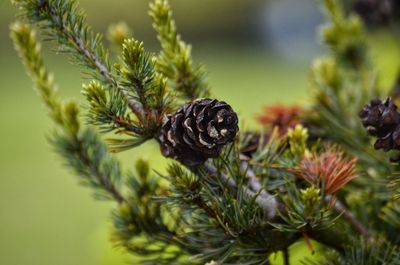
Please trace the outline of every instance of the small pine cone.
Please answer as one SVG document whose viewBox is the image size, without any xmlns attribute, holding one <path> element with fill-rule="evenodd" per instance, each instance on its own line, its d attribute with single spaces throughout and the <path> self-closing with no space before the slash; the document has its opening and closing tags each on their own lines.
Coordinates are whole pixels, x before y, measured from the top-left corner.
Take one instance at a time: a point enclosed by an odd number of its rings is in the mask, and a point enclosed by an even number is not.
<svg viewBox="0 0 400 265">
<path fill-rule="evenodd" d="M 363 19 L 367 24 L 374 25 L 385 25 L 391 20 L 394 15 L 395 0 L 357 0 L 354 5 L 354 9 Z"/>
<path fill-rule="evenodd" d="M 367 130 L 370 135 L 377 137 L 377 139 L 374 145 L 375 149 L 382 149 L 386 152 L 393 149 L 400 149 L 400 114 L 397 110 L 397 106 L 393 102 L 391 98 L 387 98 L 384 102 L 378 99 L 372 101 L 368 104 L 360 111 L 359 116 L 361 118 L 363 125 Z"/>
<path fill-rule="evenodd" d="M 226 143 L 233 141 L 238 131 L 238 119 L 237 115 L 228 104 L 222 101 L 207 99 L 197 99 L 179 108 L 175 113 L 166 117 L 166 121 L 160 130 L 158 138 L 160 144 L 162 155 L 173 158 L 189 166 L 195 166 L 203 163 L 209 158 L 217 157 Z"/>
</svg>

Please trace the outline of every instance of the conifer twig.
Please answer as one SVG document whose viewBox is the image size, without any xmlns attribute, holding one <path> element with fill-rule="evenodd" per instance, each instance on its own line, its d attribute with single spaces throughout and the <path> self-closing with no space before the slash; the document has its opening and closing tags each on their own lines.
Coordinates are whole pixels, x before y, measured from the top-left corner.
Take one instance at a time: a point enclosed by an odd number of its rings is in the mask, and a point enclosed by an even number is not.
<svg viewBox="0 0 400 265">
<path fill-rule="evenodd" d="M 336 201 L 334 205 L 334 209 L 337 213 L 342 214 L 345 219 L 346 219 L 353 229 L 356 232 L 367 239 L 371 240 L 374 239 L 366 227 L 352 214 L 350 210 L 348 210 L 340 200 L 336 199 Z M 246 170 L 246 174 L 249 178 L 249 184 L 251 188 L 255 191 L 259 191 L 259 190 L 263 189 L 261 183 L 256 177 L 254 172 L 249 168 Z M 264 190 L 262 190 L 266 192 L 261 192 L 260 195 L 265 201 L 269 201 L 269 207 L 275 211 L 278 204 L 274 196 L 271 195 Z M 326 200 L 329 202 L 331 200 L 331 196 L 327 196 Z M 242 168 L 246 168 L 246 164 L 242 161 Z M 263 202 L 264 205 L 267 202 Z"/>
<path fill-rule="evenodd" d="M 245 194 L 251 197 L 257 196 L 256 201 L 262 209 L 264 209 L 268 215 L 268 219 L 273 219 L 276 215 L 276 210 L 279 205 L 275 197 L 264 190 L 263 189 L 261 184 L 251 169 L 247 168 L 246 173 L 249 179 L 249 184 L 252 190 L 245 187 L 243 187 Z M 373 238 L 368 230 L 338 199 L 334 206 L 334 210 L 339 213 L 343 214 L 343 217 L 346 219 L 353 229 L 356 232 L 367 239 L 372 240 Z M 210 174 L 218 174 L 223 182 L 231 189 L 237 189 L 238 187 L 234 180 L 230 178 L 226 175 L 217 171 L 215 167 L 208 163 L 205 163 L 204 166 Z M 242 167 L 243 169 L 246 165 L 242 163 Z M 259 192 L 258 196 L 254 191 Z M 327 197 L 327 200 L 330 201 L 330 198 Z"/>
<path fill-rule="evenodd" d="M 369 240 L 373 240 L 373 237 L 369 231 L 354 215 L 350 210 L 345 207 L 343 203 L 339 200 L 336 200 L 336 201 L 333 208 L 336 212 L 343 215 L 344 219 L 346 219 L 353 229 L 353 230 L 359 234 L 363 237 Z M 329 195 L 326 199 L 328 201 L 332 200 L 331 199 Z"/>
<path fill-rule="evenodd" d="M 240 187 L 244 190 L 243 191 L 247 196 L 252 197 L 257 196 L 256 201 L 261 208 L 267 213 L 269 219 L 273 219 L 276 215 L 276 208 L 277 204 L 276 200 L 273 196 L 268 194 L 268 196 L 261 196 L 247 187 Z M 228 176 L 220 172 L 212 165 L 208 163 L 204 163 L 204 167 L 210 174 L 217 175 L 221 178 L 222 182 L 226 184 L 227 185 L 229 189 L 231 189 L 235 190 L 239 188 L 233 179 L 228 177 Z"/>
<path fill-rule="evenodd" d="M 162 50 L 157 61 L 158 70 L 175 83 L 175 88 L 187 99 L 193 100 L 197 98 L 206 97 L 210 95 L 209 87 L 206 81 L 206 73 L 201 65 L 193 65 L 191 54 L 191 46 L 183 41 L 177 31 L 176 25 L 172 15 L 171 8 L 167 0 L 155 0 L 150 5 L 150 11 L 149 13 L 153 20 L 153 27 L 157 33 L 157 37 L 161 44 Z"/>
<path fill-rule="evenodd" d="M 56 40 L 59 44 L 64 46 L 65 51 L 71 54 L 72 58 L 79 64 L 83 64 L 98 73 L 106 83 L 113 87 L 120 89 L 126 98 L 129 106 L 134 113 L 140 117 L 144 117 L 145 113 L 140 103 L 130 96 L 125 90 L 121 88 L 117 79 L 112 75 L 108 60 L 108 56 L 101 42 L 101 35 L 93 33 L 91 29 L 86 24 L 85 15 L 77 10 L 76 1 L 48 0 L 39 0 L 27 1 L 15 0 L 13 3 L 22 10 L 21 17 L 25 18 L 31 23 L 39 23 L 43 25 L 43 30 L 46 30 L 46 37 L 52 40 Z"/>
<path fill-rule="evenodd" d="M 250 187 L 254 192 L 259 193 L 259 196 L 265 200 L 268 204 L 268 212 L 269 218 L 273 219 L 276 215 L 276 210 L 278 206 L 278 204 L 276 198 L 265 190 L 260 182 L 257 178 L 255 172 L 250 168 L 248 163 L 245 161 L 241 161 L 241 169 L 245 172 L 247 177 L 248 177 L 248 182 Z"/>
<path fill-rule="evenodd" d="M 78 111 L 77 106 L 74 102 L 62 103 L 58 97 L 56 85 L 53 81 L 52 76 L 48 71 L 44 64 L 39 43 L 36 38 L 35 31 L 20 21 L 11 25 L 11 36 L 14 42 L 15 47 L 26 67 L 27 71 L 34 82 L 36 86 L 37 90 L 48 109 L 50 117 L 59 125 L 63 133 L 56 135 L 50 139 L 59 153 L 67 160 L 69 165 L 81 176 L 84 184 L 92 186 L 96 191 L 96 196 L 104 198 L 113 198 L 119 203 L 125 202 L 124 198 L 117 188 L 116 184 L 120 176 L 120 171 L 119 164 L 108 153 L 106 147 L 96 134 L 90 129 L 86 129 L 82 130 L 78 117 Z"/>
<path fill-rule="evenodd" d="M 86 167 L 98 181 L 99 185 L 105 189 L 115 200 L 117 202 L 120 204 L 126 201 L 122 194 L 120 192 L 116 187 L 111 181 L 109 177 L 98 167 L 96 165 L 92 160 L 90 156 L 88 156 L 88 151 L 83 148 L 82 148 L 78 150 L 76 155 Z M 79 142 L 83 142 L 78 139 L 77 140 Z"/>
</svg>

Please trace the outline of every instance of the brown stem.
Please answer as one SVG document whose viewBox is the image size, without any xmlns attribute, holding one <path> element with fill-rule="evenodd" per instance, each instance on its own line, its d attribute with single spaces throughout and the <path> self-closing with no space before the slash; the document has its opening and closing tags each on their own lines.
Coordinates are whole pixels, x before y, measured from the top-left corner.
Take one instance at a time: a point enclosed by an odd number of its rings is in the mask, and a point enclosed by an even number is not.
<svg viewBox="0 0 400 265">
<path fill-rule="evenodd" d="M 215 219 L 217 218 L 216 214 L 212 208 L 208 206 L 206 202 L 200 197 L 197 197 L 193 202 L 199 207 L 206 212 L 208 216 L 213 218 Z"/>
<path fill-rule="evenodd" d="M 284 265 L 290 265 L 289 252 L 288 248 L 287 248 L 283 250 L 283 253 Z"/>
<path fill-rule="evenodd" d="M 354 215 L 351 211 L 347 209 L 341 201 L 337 200 L 336 201 L 333 208 L 336 212 L 342 214 L 344 218 L 345 219 L 346 219 L 351 226 L 353 230 L 365 238 L 369 240 L 373 240 L 373 237 L 369 231 Z"/>
<path fill-rule="evenodd" d="M 119 117 L 115 118 L 112 120 L 119 126 L 127 130 L 128 131 L 132 132 L 139 135 L 143 135 L 144 131 L 140 128 L 136 127 L 137 126 L 132 125 L 132 122 L 126 119 Z"/>
<path fill-rule="evenodd" d="M 248 163 L 246 162 L 248 161 L 242 161 L 241 164 L 241 170 L 245 172 L 247 177 L 248 177 L 248 182 L 251 189 L 256 192 L 260 194 L 259 195 L 264 201 L 268 202 L 268 216 L 271 220 L 272 219 L 277 215 L 276 210 L 278 206 L 278 203 L 276 197 L 266 191 L 263 187 L 260 181 L 258 180 L 256 175 L 254 171 L 250 168 Z"/>
<path fill-rule="evenodd" d="M 252 197 L 257 196 L 256 201 L 261 208 L 265 211 L 267 215 L 270 220 L 274 218 L 276 215 L 276 209 L 277 205 L 276 198 L 271 195 L 267 197 L 263 196 L 261 196 L 255 192 L 246 187 L 240 187 L 244 190 L 243 191 L 248 197 Z M 219 176 L 223 182 L 227 185 L 229 189 L 234 190 L 238 189 L 238 187 L 234 180 L 226 175 L 220 172 L 212 165 L 208 163 L 204 163 L 204 168 L 210 173 Z"/>
</svg>

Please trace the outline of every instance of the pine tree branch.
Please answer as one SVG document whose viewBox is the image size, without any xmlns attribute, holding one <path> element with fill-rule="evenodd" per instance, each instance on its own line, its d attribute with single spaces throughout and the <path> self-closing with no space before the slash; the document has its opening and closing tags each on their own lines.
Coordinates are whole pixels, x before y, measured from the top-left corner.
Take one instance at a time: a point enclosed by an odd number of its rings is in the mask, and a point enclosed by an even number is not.
<svg viewBox="0 0 400 265">
<path fill-rule="evenodd" d="M 342 236 L 338 234 L 339 232 L 335 230 L 327 229 L 329 230 L 318 230 L 318 232 L 310 231 L 309 236 L 313 239 L 327 246 L 340 252 L 344 251 L 343 250 L 343 245 L 346 240 Z M 261 196 L 255 192 L 245 187 L 242 187 L 244 194 L 252 198 L 257 195 L 256 201 L 261 208 L 266 212 L 269 219 L 271 220 L 278 217 L 276 213 L 277 213 L 276 208 L 273 208 L 272 212 L 276 214 L 273 216 L 269 214 L 272 207 L 278 207 L 281 212 L 285 212 L 285 206 L 277 201 L 275 197 L 268 197 L 266 198 Z M 226 175 L 220 172 L 212 165 L 206 162 L 203 166 L 208 172 L 210 174 L 220 177 L 221 181 L 226 184 L 228 188 L 235 191 L 238 187 L 234 180 Z M 263 185 L 261 185 L 258 180 L 254 180 L 255 187 L 259 187 Z M 334 238 L 332 238 L 332 234 L 336 234 Z"/>
<path fill-rule="evenodd" d="M 341 201 L 337 200 L 334 205 L 334 210 L 338 213 L 343 215 L 343 216 L 351 226 L 355 232 L 367 239 L 372 240 L 373 238 L 368 230 L 344 205 Z M 254 172 L 250 169 L 247 169 L 247 175 L 249 178 L 249 184 L 252 189 L 256 191 L 263 190 L 262 185 L 256 177 Z M 264 192 L 263 200 L 270 201 L 270 210 L 274 205 L 274 212 L 278 204 L 274 196 Z M 328 203 L 331 199 L 331 196 L 327 196 L 326 200 Z M 242 163 L 243 167 L 246 165 Z"/>
<path fill-rule="evenodd" d="M 186 99 L 193 100 L 197 98 L 206 97 L 210 96 L 209 88 L 205 78 L 205 72 L 202 66 L 193 66 L 191 51 L 191 47 L 183 41 L 177 31 L 175 21 L 173 20 L 171 8 L 167 0 L 156 0 L 150 4 L 150 15 L 153 20 L 153 27 L 156 31 L 158 35 L 157 36 L 162 48 L 162 50 L 157 61 L 158 70 L 171 80 L 175 82 L 175 87 Z"/>
<path fill-rule="evenodd" d="M 125 133 L 132 134 L 137 137 L 145 135 L 145 129 L 135 125 L 130 118 L 130 116 L 127 112 L 127 107 L 125 103 L 124 96 L 118 91 L 107 91 L 98 81 L 92 81 L 87 85 L 83 85 L 82 93 L 86 98 L 88 102 L 88 107 L 87 120 L 89 124 L 99 126 L 101 131 L 104 132 L 116 131 L 118 133 Z"/>
<path fill-rule="evenodd" d="M 60 125 L 63 123 L 62 116 L 61 104 L 59 104 L 58 92 L 52 76 L 47 70 L 44 65 L 43 59 L 41 55 L 41 48 L 36 39 L 36 32 L 32 30 L 29 26 L 21 22 L 16 22 L 11 25 L 11 37 L 13 41 L 15 49 L 16 49 L 22 61 L 29 76 L 34 82 L 36 90 L 39 94 L 45 104 L 50 116 L 56 123 Z"/>
<path fill-rule="evenodd" d="M 78 112 L 77 105 L 72 102 L 64 104 L 62 104 L 57 95 L 57 90 L 50 73 L 44 65 L 39 44 L 36 38 L 35 32 L 26 25 L 19 21 L 11 26 L 11 36 L 14 42 L 15 47 L 26 67 L 27 71 L 34 82 L 41 97 L 49 110 L 50 117 L 57 123 L 64 134 L 56 134 L 51 140 L 55 147 L 73 169 L 81 176 L 84 183 L 90 185 L 97 191 L 102 191 L 96 195 L 109 198 L 108 194 L 119 203 L 126 201 L 117 188 L 116 183 L 120 177 L 120 171 L 119 164 L 112 158 L 108 154 L 106 147 L 96 133 L 89 129 L 82 130 L 78 117 Z"/>
<path fill-rule="evenodd" d="M 127 201 L 126 200 L 116 187 L 114 183 L 110 180 L 110 176 L 103 171 L 100 166 L 97 165 L 90 156 L 85 148 L 79 148 L 76 153 L 77 158 L 80 160 L 90 173 L 91 175 L 95 177 L 98 182 L 99 186 L 105 190 L 120 204 Z M 82 140 L 76 139 L 78 146 L 84 146 Z"/>
<path fill-rule="evenodd" d="M 261 196 L 255 192 L 246 187 L 241 187 L 243 190 L 244 194 L 245 194 L 250 198 L 257 196 L 256 201 L 261 208 L 265 211 L 269 219 L 273 219 L 276 215 L 276 208 L 277 204 L 276 200 L 273 196 L 268 194 L 267 196 Z M 239 188 L 233 179 L 228 177 L 228 176 L 218 171 L 214 166 L 209 163 L 205 163 L 203 166 L 210 174 L 219 176 L 221 179 L 223 183 L 227 185 L 229 189 L 234 190 L 238 189 Z"/>
<path fill-rule="evenodd" d="M 265 202 L 264 204 L 268 205 L 268 215 L 270 219 L 273 219 L 276 215 L 278 204 L 276 197 L 268 193 L 263 187 L 261 183 L 257 178 L 255 172 L 250 168 L 249 164 L 245 161 L 241 161 L 241 168 L 246 174 L 250 188 L 255 192 L 259 194 L 258 196 L 260 196 Z"/>
<path fill-rule="evenodd" d="M 78 176 L 82 177 L 84 185 L 88 185 L 94 188 L 96 197 L 100 199 L 112 199 L 120 204 L 127 201 L 122 194 L 121 194 L 116 185 L 120 177 L 119 164 L 107 154 L 106 147 L 92 130 L 88 129 L 80 135 L 72 138 L 59 135 L 54 136 L 51 140 L 56 149 L 65 159 L 70 167 L 75 171 Z"/>
<path fill-rule="evenodd" d="M 336 200 L 336 201 L 333 208 L 338 214 L 342 214 L 344 218 L 350 225 L 354 231 L 366 239 L 372 241 L 374 240 L 374 238 L 369 231 L 354 215 L 350 210 L 345 207 L 343 203 L 339 200 Z M 328 203 L 331 199 L 331 197 L 330 196 L 326 196 L 326 200 Z"/>
<path fill-rule="evenodd" d="M 329 24 L 324 27 L 322 31 L 322 37 L 326 45 L 331 48 L 332 51 L 339 60 L 346 65 L 348 65 L 355 69 L 360 69 L 368 63 L 368 59 L 366 45 L 366 36 L 365 36 L 362 23 L 358 16 L 351 15 L 347 15 L 344 9 L 342 1 L 336 0 L 324 0 L 325 11 L 329 21 Z"/>
<path fill-rule="evenodd" d="M 195 204 L 201 209 L 210 217 L 216 219 L 217 219 L 217 216 L 213 209 L 207 205 L 207 204 L 203 199 L 202 197 L 198 196 L 193 200 L 194 205 Z"/>
<path fill-rule="evenodd" d="M 91 29 L 86 26 L 86 20 L 85 15 L 77 10 L 77 6 L 74 0 L 69 1 L 59 0 L 34 0 L 30 1 L 18 0 L 12 1 L 21 11 L 21 17 L 34 24 L 40 24 L 43 31 L 44 30 L 48 39 L 57 41 L 64 49 L 64 51 L 68 52 L 76 63 L 84 65 L 93 70 L 93 75 L 99 77 L 113 88 L 120 89 L 125 96 L 130 107 L 134 113 L 140 117 L 144 117 L 144 112 L 141 104 L 131 97 L 119 85 L 119 81 L 112 75 L 110 64 L 108 61 L 108 56 L 101 42 L 101 35 L 95 35 Z"/>
<path fill-rule="evenodd" d="M 267 213 L 270 220 L 276 218 L 276 211 L 278 206 L 280 210 L 281 209 L 285 209 L 283 205 L 279 204 L 274 196 L 266 192 L 262 196 L 261 194 L 262 186 L 258 179 L 255 177 L 255 173 L 251 169 L 247 168 L 246 173 L 249 179 L 249 184 L 254 191 L 251 190 L 245 187 L 243 187 L 244 192 L 247 196 L 252 197 L 257 196 L 256 201 L 263 210 Z M 372 236 L 368 230 L 341 202 L 337 200 L 334 206 L 334 210 L 338 213 L 343 215 L 355 232 L 369 240 L 373 240 Z M 226 175 L 218 171 L 215 167 L 208 163 L 204 163 L 204 168 L 211 174 L 220 176 L 221 180 L 231 189 L 236 190 L 238 187 L 234 180 Z M 324 244 L 330 244 L 329 241 L 324 240 Z M 243 162 L 242 168 L 246 166 Z M 327 202 L 331 199 L 327 197 Z M 336 247 L 335 243 L 334 245 L 335 249 Z"/>
<path fill-rule="evenodd" d="M 167 79 L 156 70 L 156 61 L 153 54 L 145 51 L 143 43 L 132 38 L 124 40 L 123 44 L 122 55 L 124 66 L 116 70 L 120 79 L 120 84 L 124 91 L 139 101 L 145 115 L 140 119 L 139 119 L 143 126 L 149 133 L 152 137 L 156 133 L 162 124 L 165 113 L 169 111 L 170 103 L 171 103 L 166 85 Z"/>
</svg>

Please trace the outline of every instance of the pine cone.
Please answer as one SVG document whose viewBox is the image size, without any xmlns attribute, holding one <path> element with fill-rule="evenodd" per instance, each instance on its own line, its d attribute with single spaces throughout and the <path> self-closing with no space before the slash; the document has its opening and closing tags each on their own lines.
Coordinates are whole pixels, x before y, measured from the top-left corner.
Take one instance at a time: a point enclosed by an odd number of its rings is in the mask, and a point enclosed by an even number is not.
<svg viewBox="0 0 400 265">
<path fill-rule="evenodd" d="M 383 103 L 380 99 L 373 100 L 362 109 L 359 114 L 363 124 L 369 134 L 373 136 L 378 137 L 374 145 L 374 149 L 382 149 L 386 152 L 393 149 L 400 149 L 400 114 L 397 110 L 397 106 L 393 102 L 391 98 L 387 98 Z"/>
<path fill-rule="evenodd" d="M 233 141 L 238 131 L 238 119 L 236 114 L 228 104 L 222 101 L 207 99 L 197 99 L 192 102 L 186 104 L 181 107 L 173 114 L 166 117 L 166 121 L 160 131 L 158 138 L 160 144 L 162 155 L 173 158 L 189 166 L 195 166 L 203 163 L 209 158 L 217 157 L 226 143 Z"/>
<path fill-rule="evenodd" d="M 354 5 L 354 9 L 363 19 L 367 24 L 374 25 L 383 25 L 387 24 L 392 18 L 395 14 L 395 4 L 396 6 L 395 0 L 357 0 Z"/>
</svg>

